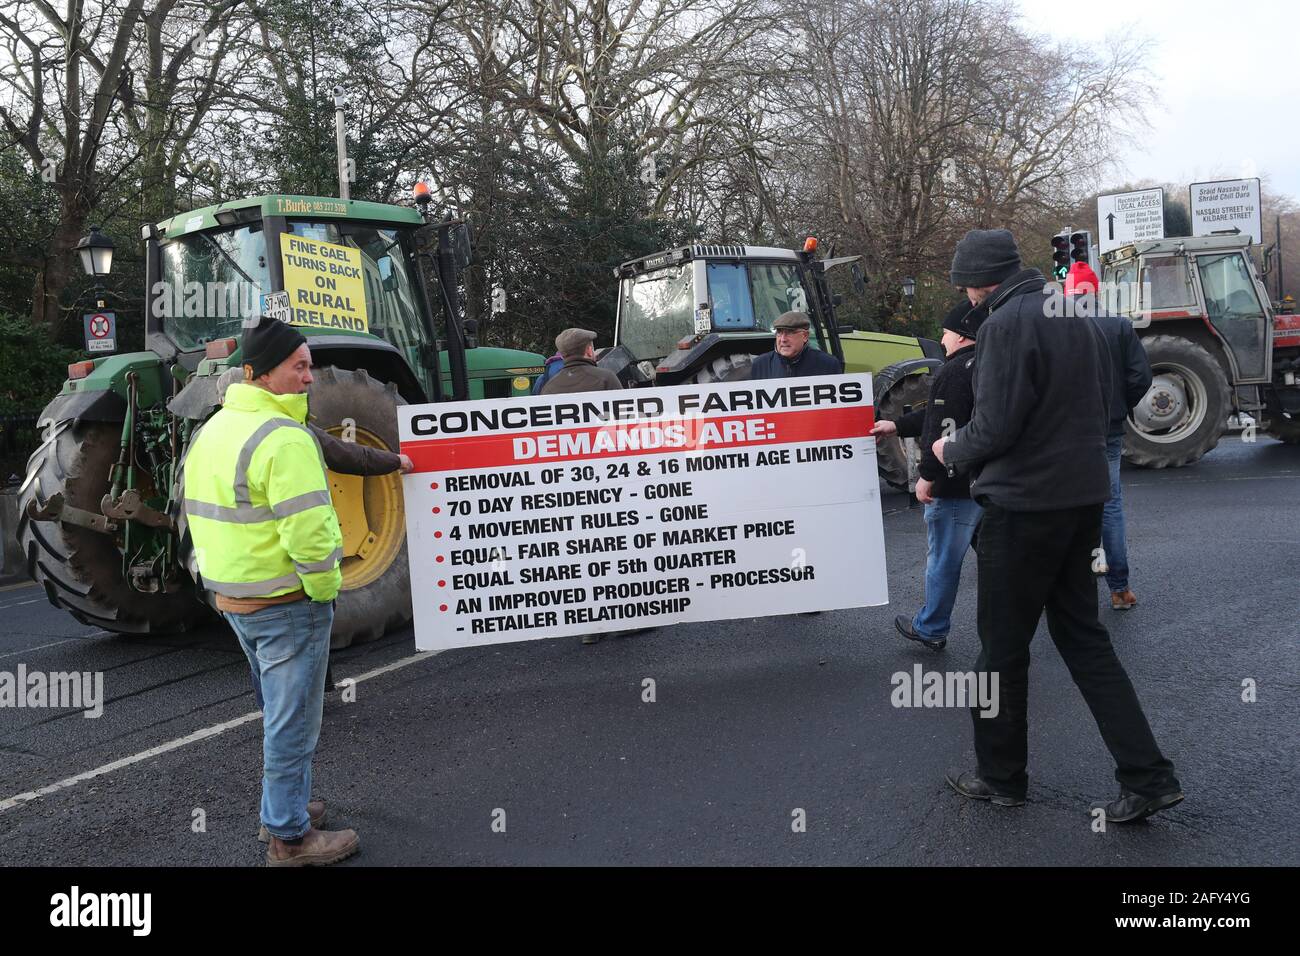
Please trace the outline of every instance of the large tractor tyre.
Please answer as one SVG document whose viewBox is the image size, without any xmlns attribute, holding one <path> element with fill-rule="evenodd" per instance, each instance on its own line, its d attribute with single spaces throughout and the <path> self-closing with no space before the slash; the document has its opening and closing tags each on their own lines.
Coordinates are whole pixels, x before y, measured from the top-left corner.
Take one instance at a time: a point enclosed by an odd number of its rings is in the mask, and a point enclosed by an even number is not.
<svg viewBox="0 0 1300 956">
<path fill-rule="evenodd" d="M 408 625 L 412 619 L 411 586 L 408 563 L 402 484 L 400 473 L 369 477 L 340 475 L 330 471 L 327 476 L 343 535 L 342 588 L 337 599 L 331 645 L 335 649 L 376 640 L 388 631 Z M 405 403 L 393 385 L 374 380 L 364 371 L 326 367 L 315 372 L 308 398 L 313 423 L 338 437 L 394 452 L 399 451 L 397 407 Z"/>
<path fill-rule="evenodd" d="M 696 374 L 694 381 L 698 384 L 709 384 L 749 380 L 754 355 L 747 353 L 734 353 L 713 359 Z"/>
<path fill-rule="evenodd" d="M 896 376 L 890 372 L 893 367 L 887 367 L 873 378 L 875 394 L 875 420 L 897 421 L 908 409 L 917 410 L 927 405 L 933 374 L 927 371 Z M 916 440 L 902 440 L 896 435 L 877 438 L 877 460 L 879 476 L 885 482 L 896 489 L 909 492 L 914 488 L 920 456 L 922 450 Z"/>
<path fill-rule="evenodd" d="M 17 536 L 26 558 L 29 575 L 43 587 L 51 605 L 65 609 L 83 624 L 122 634 L 166 634 L 186 631 L 210 618 L 207 609 L 198 599 L 192 581 L 181 572 L 173 576 L 173 590 L 145 594 L 132 587 L 124 576 L 120 534 L 105 533 L 55 520 L 38 520 L 29 514 L 28 507 L 44 508 L 55 494 L 62 495 L 64 505 L 101 515 L 101 498 L 110 491 L 110 471 L 120 451 L 121 424 L 65 420 L 60 423 L 29 459 L 26 478 L 20 490 Z"/>
<path fill-rule="evenodd" d="M 1226 428 L 1231 402 L 1228 380 L 1220 365 L 1205 348 L 1187 339 L 1170 335 L 1157 335 L 1142 339 L 1153 374 L 1152 386 L 1129 415 L 1125 428 L 1124 458 L 1133 465 L 1152 468 L 1179 467 L 1194 463 L 1215 447 Z"/>
</svg>

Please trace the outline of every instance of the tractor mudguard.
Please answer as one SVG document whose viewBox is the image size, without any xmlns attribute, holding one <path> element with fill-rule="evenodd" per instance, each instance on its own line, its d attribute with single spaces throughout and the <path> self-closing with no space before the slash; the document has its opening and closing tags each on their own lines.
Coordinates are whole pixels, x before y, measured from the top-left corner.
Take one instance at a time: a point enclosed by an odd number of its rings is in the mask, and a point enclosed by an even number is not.
<svg viewBox="0 0 1300 956">
<path fill-rule="evenodd" d="M 204 421 L 214 412 L 218 405 L 217 384 L 220 375 L 194 375 L 190 380 L 167 405 L 168 411 L 175 417 Z"/>
<path fill-rule="evenodd" d="M 596 363 L 598 367 L 614 372 L 626 387 L 637 387 L 650 384 L 650 380 L 640 369 L 639 362 L 625 345 L 620 345 L 604 349 L 598 354 Z"/>
<path fill-rule="evenodd" d="M 910 375 L 922 372 L 932 372 L 943 366 L 942 359 L 926 357 L 927 358 L 910 359 L 890 365 L 873 377 L 873 384 L 874 396 L 876 403 L 901 381 Z"/>
<path fill-rule="evenodd" d="M 60 394 L 50 401 L 40 414 L 38 422 L 54 421 L 58 422 L 70 419 L 100 422 L 121 422 L 125 419 L 126 407 L 126 400 L 112 391 L 107 389 L 99 391 L 79 392 L 68 394 Z"/>
<path fill-rule="evenodd" d="M 659 360 L 657 381 L 662 381 L 666 384 L 677 384 L 683 382 L 708 365 L 711 359 L 721 355 L 736 353 L 762 354 L 772 350 L 772 336 L 770 332 L 743 334 L 711 332 L 701 337 L 687 349 L 676 348 Z"/>
<path fill-rule="evenodd" d="M 170 390 L 167 374 L 158 356 L 148 351 L 113 355 L 95 359 L 95 368 L 84 378 L 66 380 L 59 395 L 49 402 L 37 422 L 75 420 L 102 422 L 122 422 L 125 417 L 129 373 L 137 374 L 138 407 L 147 408 L 158 404 Z"/>
</svg>

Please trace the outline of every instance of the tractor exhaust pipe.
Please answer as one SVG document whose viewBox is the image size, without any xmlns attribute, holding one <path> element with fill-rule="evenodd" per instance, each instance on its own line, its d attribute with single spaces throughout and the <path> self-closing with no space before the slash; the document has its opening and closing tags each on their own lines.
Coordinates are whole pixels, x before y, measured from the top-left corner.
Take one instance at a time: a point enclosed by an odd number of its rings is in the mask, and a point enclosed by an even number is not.
<svg viewBox="0 0 1300 956">
<path fill-rule="evenodd" d="M 337 86 L 333 88 L 335 111 L 335 123 L 339 193 L 341 199 L 346 200 L 350 198 L 349 182 L 351 178 L 346 148 L 345 111 L 348 103 L 343 87 Z"/>
</svg>

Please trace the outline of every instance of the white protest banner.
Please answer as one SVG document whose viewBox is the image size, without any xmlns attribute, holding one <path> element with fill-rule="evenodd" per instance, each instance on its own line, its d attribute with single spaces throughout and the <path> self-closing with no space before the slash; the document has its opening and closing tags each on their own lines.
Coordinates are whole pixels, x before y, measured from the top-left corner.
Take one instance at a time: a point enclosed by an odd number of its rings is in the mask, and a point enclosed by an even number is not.
<svg viewBox="0 0 1300 956">
<path fill-rule="evenodd" d="M 869 374 L 443 403 L 399 408 L 401 447 L 417 468 L 403 479 L 417 649 L 440 649 L 673 624 L 884 604 L 888 601 Z"/>
<path fill-rule="evenodd" d="M 1189 186 L 1190 210 L 1193 236 L 1207 236 L 1214 232 L 1236 229 L 1243 235 L 1250 235 L 1255 243 L 1262 244 L 1263 240 L 1259 178 L 1194 183 Z"/>
</svg>

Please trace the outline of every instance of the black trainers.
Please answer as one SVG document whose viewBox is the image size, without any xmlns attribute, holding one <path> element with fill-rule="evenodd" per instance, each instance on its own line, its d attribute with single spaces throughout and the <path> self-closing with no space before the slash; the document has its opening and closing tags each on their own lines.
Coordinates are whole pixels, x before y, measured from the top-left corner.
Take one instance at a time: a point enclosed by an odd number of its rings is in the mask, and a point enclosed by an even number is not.
<svg viewBox="0 0 1300 956">
<path fill-rule="evenodd" d="M 1185 795 L 1181 791 L 1150 797 L 1139 795 L 1122 788 L 1120 796 L 1105 806 L 1105 819 L 1109 822 L 1123 823 L 1136 822 L 1175 805 L 1183 800 Z"/>
<path fill-rule="evenodd" d="M 917 642 L 934 651 L 942 650 L 946 645 L 946 638 L 930 639 L 925 638 L 915 631 L 910 618 L 904 615 L 898 615 L 894 621 L 895 627 L 905 638 Z"/>
<path fill-rule="evenodd" d="M 944 777 L 949 786 L 964 797 L 977 800 L 987 800 L 996 805 L 1006 807 L 1019 807 L 1025 804 L 1025 798 L 996 792 L 974 772 L 963 772 L 959 774 L 953 770 Z"/>
</svg>

